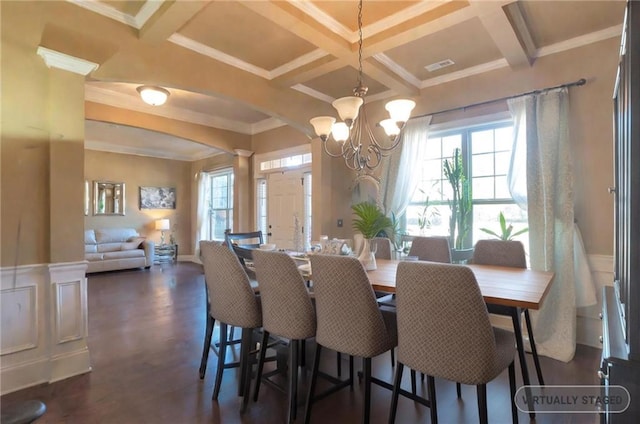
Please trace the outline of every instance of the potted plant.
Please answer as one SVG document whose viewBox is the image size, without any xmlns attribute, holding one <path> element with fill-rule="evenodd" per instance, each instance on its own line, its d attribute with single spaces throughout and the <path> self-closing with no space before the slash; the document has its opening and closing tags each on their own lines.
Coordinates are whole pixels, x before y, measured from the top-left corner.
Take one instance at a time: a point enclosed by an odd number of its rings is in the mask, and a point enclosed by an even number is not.
<svg viewBox="0 0 640 424">
<path fill-rule="evenodd" d="M 513 227 L 512 223 L 507 226 L 505 217 L 502 211 L 499 214 L 500 231 L 499 235 L 498 233 L 486 228 L 480 228 L 480 230 L 497 238 L 501 240 L 508 241 L 513 240 L 515 237 L 528 231 L 528 228 L 524 228 L 513 233 Z"/>
<path fill-rule="evenodd" d="M 370 247 L 371 245 L 370 240 L 382 233 L 388 234 L 392 232 L 394 226 L 392 220 L 384 214 L 378 206 L 370 202 L 362 202 L 351 206 L 356 218 L 353 219 L 352 225 L 353 229 L 361 233 L 364 238 L 364 244 L 359 258 L 367 270 L 371 270 L 376 269 L 375 256 Z"/>
<path fill-rule="evenodd" d="M 452 260 L 457 261 L 466 260 L 470 258 L 472 254 L 472 248 L 466 248 L 465 245 L 470 228 L 471 222 L 471 215 L 472 197 L 470 184 L 465 174 L 461 152 L 459 148 L 454 149 L 454 156 L 452 160 L 445 160 L 443 167 L 444 176 L 452 187 L 452 198 L 449 199 L 448 203 L 451 210 L 451 215 L 449 223 L 449 229 L 450 245 L 452 249 Z"/>
</svg>

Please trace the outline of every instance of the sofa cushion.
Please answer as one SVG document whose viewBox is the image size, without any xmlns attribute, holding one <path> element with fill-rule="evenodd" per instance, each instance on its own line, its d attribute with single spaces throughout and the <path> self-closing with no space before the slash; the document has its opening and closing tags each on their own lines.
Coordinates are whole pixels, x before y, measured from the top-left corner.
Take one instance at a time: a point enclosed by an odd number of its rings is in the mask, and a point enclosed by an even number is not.
<svg viewBox="0 0 640 424">
<path fill-rule="evenodd" d="M 100 252 L 109 252 L 120 251 L 122 247 L 122 242 L 112 242 L 110 243 L 101 243 L 97 245 L 97 251 Z"/>
<path fill-rule="evenodd" d="M 95 236 L 95 232 L 92 228 L 91 230 L 85 230 L 84 235 L 84 243 L 87 244 L 96 244 L 97 242 Z"/>
<path fill-rule="evenodd" d="M 95 244 L 85 244 L 85 253 L 97 253 L 97 245 Z"/>
<path fill-rule="evenodd" d="M 123 250 L 111 252 L 104 253 L 104 260 L 117 259 L 129 258 L 144 257 L 145 255 L 143 249 L 135 249 L 131 250 Z"/>
<path fill-rule="evenodd" d="M 103 254 L 101 253 L 89 253 L 85 254 L 85 259 L 89 261 L 99 261 L 103 260 Z"/>
<path fill-rule="evenodd" d="M 101 244 L 104 243 L 121 243 L 126 241 L 131 237 L 135 237 L 139 236 L 135 229 L 129 228 L 113 228 L 111 229 L 95 229 L 95 235 L 97 243 Z"/>
</svg>

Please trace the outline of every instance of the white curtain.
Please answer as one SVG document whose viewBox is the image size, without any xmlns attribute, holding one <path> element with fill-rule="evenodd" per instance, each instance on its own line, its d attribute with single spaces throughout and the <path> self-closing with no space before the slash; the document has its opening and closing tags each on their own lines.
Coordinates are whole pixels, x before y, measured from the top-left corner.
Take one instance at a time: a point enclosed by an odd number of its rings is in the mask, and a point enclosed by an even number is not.
<svg viewBox="0 0 640 424">
<path fill-rule="evenodd" d="M 194 251 L 196 260 L 199 261 L 200 255 L 200 251 L 199 244 L 200 240 L 207 240 L 209 235 L 209 221 L 208 216 L 209 210 L 208 199 L 208 195 L 210 188 L 210 180 L 209 175 L 205 172 L 200 172 L 198 176 L 197 210 L 196 224 L 195 237 L 194 236 L 195 244 Z"/>
<path fill-rule="evenodd" d="M 397 218 L 404 213 L 419 182 L 419 174 L 418 170 L 421 162 L 425 155 L 431 116 L 409 119 L 403 131 L 401 145 L 393 154 L 386 158 L 381 177 L 381 197 L 385 212 L 389 217 L 393 211 Z"/>
<path fill-rule="evenodd" d="M 565 88 L 541 94 L 530 95 L 509 100 L 508 104 L 514 119 L 514 141 L 512 162 L 509 175 L 509 185 L 515 200 L 528 209 L 530 265 L 535 270 L 554 271 L 554 280 L 540 311 L 532 312 L 537 353 L 564 361 L 571 361 L 575 352 L 576 328 L 576 308 L 574 266 L 574 225 L 572 160 L 570 152 L 568 128 L 568 92 Z"/>
</svg>

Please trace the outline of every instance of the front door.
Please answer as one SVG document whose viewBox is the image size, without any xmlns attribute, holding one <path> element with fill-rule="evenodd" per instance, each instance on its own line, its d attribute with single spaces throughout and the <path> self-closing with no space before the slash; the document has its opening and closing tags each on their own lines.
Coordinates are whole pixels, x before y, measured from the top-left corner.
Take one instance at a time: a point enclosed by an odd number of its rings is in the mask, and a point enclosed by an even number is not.
<svg viewBox="0 0 640 424">
<path fill-rule="evenodd" d="M 303 207 L 304 198 L 303 181 L 303 172 L 299 171 L 288 171 L 269 174 L 267 178 L 268 184 L 267 196 L 268 212 L 267 220 L 268 226 L 268 232 L 272 235 L 268 238 L 270 243 L 275 243 L 278 249 L 294 249 L 295 245 L 294 238 L 296 227 L 302 241 L 301 231 L 304 224 Z"/>
</svg>

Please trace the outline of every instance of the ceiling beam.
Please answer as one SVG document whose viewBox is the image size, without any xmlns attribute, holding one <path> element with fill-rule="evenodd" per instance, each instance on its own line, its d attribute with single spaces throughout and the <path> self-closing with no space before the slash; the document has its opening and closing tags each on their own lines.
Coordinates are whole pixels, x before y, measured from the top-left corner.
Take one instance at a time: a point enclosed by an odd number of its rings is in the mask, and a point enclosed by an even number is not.
<svg viewBox="0 0 640 424">
<path fill-rule="evenodd" d="M 472 0 L 471 4 L 481 22 L 500 51 L 511 67 L 525 66 L 531 66 L 533 62 L 533 57 L 529 55 L 526 49 L 520 39 L 518 33 L 510 21 L 503 7 L 502 2 L 490 2 L 479 0 Z M 522 26 L 521 30 L 529 34 L 523 18 L 520 23 Z"/>
<path fill-rule="evenodd" d="M 169 37 L 175 33 L 210 3 L 206 1 L 165 1 L 161 7 L 145 23 L 139 31 L 139 38 L 143 41 L 154 43 L 158 43 L 166 41 Z"/>
</svg>

